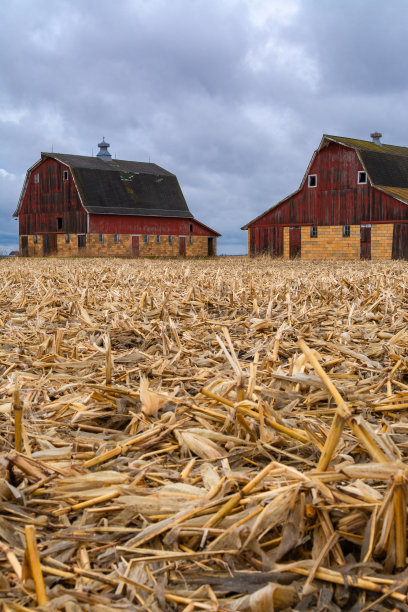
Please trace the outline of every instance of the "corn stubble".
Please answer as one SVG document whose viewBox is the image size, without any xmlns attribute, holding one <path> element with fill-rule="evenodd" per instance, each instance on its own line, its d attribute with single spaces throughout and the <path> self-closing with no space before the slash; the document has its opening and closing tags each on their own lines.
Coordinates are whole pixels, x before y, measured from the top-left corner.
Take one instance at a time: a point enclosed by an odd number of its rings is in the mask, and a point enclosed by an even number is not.
<svg viewBox="0 0 408 612">
<path fill-rule="evenodd" d="M 249 611 L 334 609 L 407 610 L 407 588 L 408 326 L 408 277 L 406 264 L 399 262 L 308 263 L 239 258 L 225 258 L 210 261 L 28 260 L 2 261 L 0 332 L 1 395 L 0 520 L 0 588 L 4 610 L 153 610 L 232 610 Z"/>
</svg>

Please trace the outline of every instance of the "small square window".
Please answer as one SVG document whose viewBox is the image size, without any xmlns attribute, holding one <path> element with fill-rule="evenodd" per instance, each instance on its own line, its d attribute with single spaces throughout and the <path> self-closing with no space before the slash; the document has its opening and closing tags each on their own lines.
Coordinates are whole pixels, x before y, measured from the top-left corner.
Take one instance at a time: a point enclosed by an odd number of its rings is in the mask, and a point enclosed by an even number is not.
<svg viewBox="0 0 408 612">
<path fill-rule="evenodd" d="M 193 237 L 191 234 L 189 237 L 189 244 L 192 245 L 193 243 Z"/>
<path fill-rule="evenodd" d="M 313 238 L 317 238 L 318 234 L 318 230 L 317 226 L 311 226 L 310 231 L 310 237 Z"/>
<path fill-rule="evenodd" d="M 156 243 L 160 244 L 161 240 L 161 236 L 159 235 L 157 235 L 156 238 Z"/>
<path fill-rule="evenodd" d="M 39 183 L 39 173 L 35 173 L 37 174 L 34 174 L 34 183 L 37 184 Z"/>
<path fill-rule="evenodd" d="M 69 234 L 65 234 L 65 242 L 68 243 L 70 242 L 70 236 Z"/>
<path fill-rule="evenodd" d="M 104 242 L 104 234 L 99 234 L 99 243 L 103 244 Z"/>
<path fill-rule="evenodd" d="M 343 228 L 343 237 L 350 237 L 350 225 L 344 225 Z"/>
<path fill-rule="evenodd" d="M 115 244 L 119 243 L 119 234 L 114 234 L 114 242 Z"/>
<path fill-rule="evenodd" d="M 367 182 L 367 175 L 365 171 L 358 171 L 358 184 L 366 184 Z"/>
<path fill-rule="evenodd" d="M 144 235 L 144 243 L 147 244 L 149 243 L 149 235 Z"/>
<path fill-rule="evenodd" d="M 169 244 L 173 244 L 173 237 L 174 236 L 170 235 L 169 234 L 168 239 Z"/>
<path fill-rule="evenodd" d="M 38 243 L 38 237 L 37 235 L 33 235 L 33 243 L 36 244 Z"/>
<path fill-rule="evenodd" d="M 315 174 L 310 174 L 312 175 L 308 175 L 308 186 L 311 187 L 316 187 L 317 185 L 317 175 Z"/>
<path fill-rule="evenodd" d="M 63 179 L 64 181 L 68 181 L 69 179 L 69 172 L 66 170 L 64 170 L 63 173 Z"/>
<path fill-rule="evenodd" d="M 62 230 L 62 223 L 63 221 L 61 217 L 58 217 L 57 220 L 57 231 Z"/>
</svg>

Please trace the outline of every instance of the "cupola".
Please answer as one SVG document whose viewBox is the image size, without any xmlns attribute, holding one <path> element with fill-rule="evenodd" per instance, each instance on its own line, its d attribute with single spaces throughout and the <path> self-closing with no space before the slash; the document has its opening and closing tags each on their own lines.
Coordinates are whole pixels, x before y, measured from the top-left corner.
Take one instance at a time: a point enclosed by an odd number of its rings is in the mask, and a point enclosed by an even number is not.
<svg viewBox="0 0 408 612">
<path fill-rule="evenodd" d="M 110 144 L 106 142 L 105 141 L 103 136 L 102 142 L 98 143 L 99 151 L 96 156 L 99 158 L 104 161 L 111 161 L 112 157 L 108 149 L 110 146 Z"/>
</svg>

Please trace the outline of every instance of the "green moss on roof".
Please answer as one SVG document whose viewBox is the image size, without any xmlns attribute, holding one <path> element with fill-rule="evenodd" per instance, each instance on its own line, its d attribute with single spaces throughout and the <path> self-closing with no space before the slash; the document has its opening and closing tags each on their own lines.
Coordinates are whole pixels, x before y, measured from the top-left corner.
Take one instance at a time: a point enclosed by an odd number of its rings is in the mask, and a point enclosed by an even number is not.
<svg viewBox="0 0 408 612">
<path fill-rule="evenodd" d="M 404 147 L 400 146 L 385 144 L 378 145 L 372 141 L 365 141 L 365 140 L 342 137 L 324 134 L 324 138 L 326 138 L 353 148 L 361 150 L 369 150 L 382 153 L 386 153 L 405 156 L 408 156 L 408 147 Z"/>
</svg>

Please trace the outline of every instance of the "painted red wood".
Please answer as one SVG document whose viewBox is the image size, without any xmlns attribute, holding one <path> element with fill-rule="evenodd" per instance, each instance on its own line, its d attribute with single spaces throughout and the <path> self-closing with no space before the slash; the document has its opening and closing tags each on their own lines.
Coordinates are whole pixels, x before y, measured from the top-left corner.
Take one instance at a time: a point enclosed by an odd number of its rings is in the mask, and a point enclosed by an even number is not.
<svg viewBox="0 0 408 612">
<path fill-rule="evenodd" d="M 408 223 L 394 224 L 393 234 L 392 255 L 392 259 L 403 259 L 408 260 Z"/>
<path fill-rule="evenodd" d="M 301 256 L 301 227 L 290 227 L 289 234 L 289 254 L 290 260 Z"/>
<path fill-rule="evenodd" d="M 386 222 L 408 220 L 408 206 L 367 183 L 368 184 L 357 185 L 357 174 L 359 170 L 364 170 L 355 151 L 351 149 L 332 142 L 318 153 L 307 173 L 317 175 L 317 187 L 308 187 L 307 180 L 299 192 L 287 198 L 268 212 L 252 223 L 249 227 L 257 228 L 274 226 L 307 225 L 329 226 L 334 225 L 359 225 L 363 222 Z"/>
<path fill-rule="evenodd" d="M 180 236 L 179 239 L 179 255 L 182 256 L 186 256 L 186 237 L 184 236 Z"/>
<path fill-rule="evenodd" d="M 100 233 L 139 234 L 162 235 L 202 235 L 215 236 L 217 234 L 206 228 L 192 219 L 187 219 L 160 217 L 139 216 L 99 215 L 89 214 L 89 233 Z"/>
<path fill-rule="evenodd" d="M 371 226 L 366 226 L 362 225 L 360 229 L 360 258 L 370 260 L 371 258 Z"/>
<path fill-rule="evenodd" d="M 27 187 L 19 216 L 19 230 L 22 235 L 32 234 L 53 233 L 58 231 L 58 219 L 62 217 L 62 226 L 58 232 L 64 233 L 77 233 L 86 232 L 87 226 L 87 214 L 82 205 L 69 168 L 56 160 L 47 158 L 32 171 Z M 64 171 L 68 171 L 68 180 L 64 180 Z M 38 175 L 38 182 L 36 182 L 36 175 Z"/>
<path fill-rule="evenodd" d="M 57 252 L 57 235 L 55 234 L 44 234 L 42 238 L 43 255 L 46 256 L 50 255 L 58 253 Z"/>
<path fill-rule="evenodd" d="M 132 235 L 132 241 L 131 245 L 132 251 L 132 256 L 135 257 L 139 257 L 139 236 L 137 235 Z"/>
</svg>

